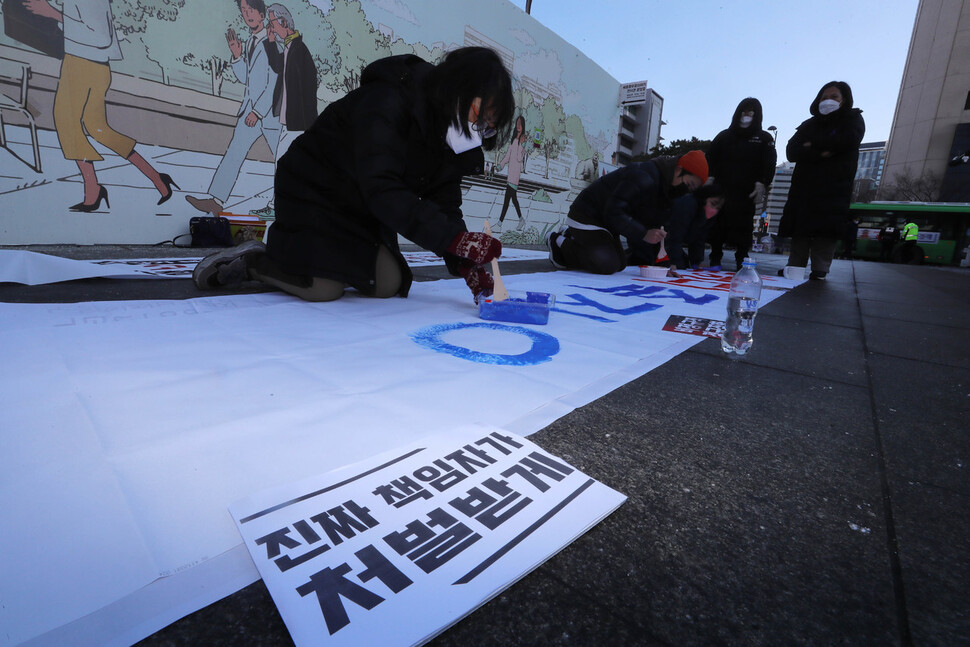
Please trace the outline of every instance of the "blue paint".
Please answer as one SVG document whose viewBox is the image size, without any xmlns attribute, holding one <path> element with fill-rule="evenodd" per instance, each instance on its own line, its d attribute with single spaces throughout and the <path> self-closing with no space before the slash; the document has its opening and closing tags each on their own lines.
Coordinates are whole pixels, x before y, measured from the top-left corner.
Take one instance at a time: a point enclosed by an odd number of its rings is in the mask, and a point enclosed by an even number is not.
<svg viewBox="0 0 970 647">
<path fill-rule="evenodd" d="M 632 284 L 602 288 L 577 285 L 572 285 L 568 287 L 575 287 L 613 295 L 623 297 L 679 299 L 689 304 L 702 305 L 716 300 L 720 297 L 709 294 L 704 294 L 700 296 L 693 296 L 678 288 L 670 288 L 663 286 L 647 286 Z"/>
<path fill-rule="evenodd" d="M 718 300 L 718 296 L 708 294 L 693 296 L 680 289 L 657 286 L 629 284 L 605 288 L 579 285 L 569 286 L 598 292 L 621 298 L 653 299 L 677 299 L 692 305 L 701 305 Z M 616 308 L 600 303 L 581 294 L 570 294 L 565 296 L 573 301 L 560 300 L 557 306 L 581 306 L 590 307 L 601 312 L 614 315 L 627 316 L 653 311 L 664 306 L 654 303 L 643 303 L 625 308 Z M 617 320 L 598 315 L 575 311 L 555 306 L 554 311 L 604 322 L 613 322 Z"/>
<path fill-rule="evenodd" d="M 560 345 L 556 338 L 546 333 L 539 332 L 521 327 L 490 323 L 454 323 L 450 324 L 438 324 L 426 327 L 411 334 L 412 339 L 418 344 L 437 352 L 448 354 L 461 359 L 485 364 L 517 366 L 529 366 L 548 362 L 560 351 Z M 444 342 L 441 337 L 447 332 L 472 328 L 480 328 L 514 333 L 524 335 L 532 341 L 532 347 L 527 351 L 517 355 L 486 353 L 476 351 Z"/>
</svg>

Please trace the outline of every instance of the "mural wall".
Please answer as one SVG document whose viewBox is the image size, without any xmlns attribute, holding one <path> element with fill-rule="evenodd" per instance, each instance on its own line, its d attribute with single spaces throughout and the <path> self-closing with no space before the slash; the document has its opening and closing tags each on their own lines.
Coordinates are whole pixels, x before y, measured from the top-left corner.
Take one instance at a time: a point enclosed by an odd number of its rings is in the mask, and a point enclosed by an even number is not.
<svg viewBox="0 0 970 647">
<path fill-rule="evenodd" d="M 423 0 L 54 0 L 3 0 L 0 16 L 0 112 L 3 124 L 0 153 L 0 245 L 59 243 L 160 243 L 188 231 L 188 220 L 215 205 L 239 223 L 271 217 L 274 162 L 318 111 L 358 85 L 362 68 L 380 57 L 408 53 L 436 62 L 448 50 L 466 45 L 490 46 L 502 56 L 515 81 L 518 137 L 486 155 L 486 174 L 465 179 L 463 209 L 469 229 L 478 229 L 487 217 L 506 243 L 537 243 L 564 218 L 570 202 L 612 156 L 619 119 L 618 82 L 570 45 L 506 0 L 468 0 L 458 3 Z M 287 93 L 280 91 L 285 60 Z"/>
</svg>

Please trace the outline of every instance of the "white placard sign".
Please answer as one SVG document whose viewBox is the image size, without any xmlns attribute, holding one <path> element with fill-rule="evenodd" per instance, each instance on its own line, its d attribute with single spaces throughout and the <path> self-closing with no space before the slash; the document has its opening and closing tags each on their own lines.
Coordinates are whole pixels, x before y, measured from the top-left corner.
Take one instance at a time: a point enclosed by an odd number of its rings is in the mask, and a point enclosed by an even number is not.
<svg viewBox="0 0 970 647">
<path fill-rule="evenodd" d="M 630 83 L 620 85 L 620 106 L 639 105 L 646 103 L 648 85 L 648 81 L 642 81 Z"/>
<path fill-rule="evenodd" d="M 231 505 L 229 509 L 296 645 L 411 645 L 425 642 L 490 599 L 548 559 L 618 507 L 626 497 L 591 478 L 522 437 L 495 428 L 476 427 L 459 430 L 455 436 L 436 437 L 300 483 L 262 493 Z"/>
</svg>

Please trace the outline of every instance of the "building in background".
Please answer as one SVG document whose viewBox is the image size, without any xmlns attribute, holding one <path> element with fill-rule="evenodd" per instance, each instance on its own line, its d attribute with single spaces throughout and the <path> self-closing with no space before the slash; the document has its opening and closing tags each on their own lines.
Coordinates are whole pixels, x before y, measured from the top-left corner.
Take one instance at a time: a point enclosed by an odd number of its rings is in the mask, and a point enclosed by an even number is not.
<svg viewBox="0 0 970 647">
<path fill-rule="evenodd" d="M 663 98 L 644 81 L 621 85 L 620 104 L 622 110 L 617 137 L 616 152 L 613 162 L 618 165 L 625 165 L 630 163 L 635 156 L 649 155 L 649 151 L 659 144 L 662 139 L 660 133 L 662 121 Z"/>
<path fill-rule="evenodd" d="M 876 198 L 876 194 L 881 181 L 885 163 L 886 141 L 880 142 L 860 143 L 858 164 L 853 187 L 852 202 L 870 202 Z"/>
<path fill-rule="evenodd" d="M 920 0 L 887 149 L 882 197 L 901 181 L 917 182 L 930 180 L 937 189 L 936 200 L 952 202 L 970 202 L 970 163 L 962 161 L 964 157 L 970 158 L 970 3 L 951 0 Z"/>
<path fill-rule="evenodd" d="M 785 162 L 776 167 L 775 172 L 769 192 L 767 202 L 768 224 L 768 232 L 777 235 L 778 227 L 788 196 L 791 185 L 791 178 L 795 163 Z"/>
</svg>

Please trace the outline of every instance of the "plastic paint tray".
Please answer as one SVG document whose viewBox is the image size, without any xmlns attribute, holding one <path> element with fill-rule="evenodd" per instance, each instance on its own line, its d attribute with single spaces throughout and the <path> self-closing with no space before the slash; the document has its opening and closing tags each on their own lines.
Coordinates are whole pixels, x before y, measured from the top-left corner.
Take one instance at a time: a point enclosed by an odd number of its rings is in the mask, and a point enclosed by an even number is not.
<svg viewBox="0 0 970 647">
<path fill-rule="evenodd" d="M 510 291 L 508 299 L 501 301 L 494 301 L 490 298 L 482 300 L 479 305 L 479 315 L 481 319 L 490 320 L 543 325 L 548 322 L 549 314 L 555 303 L 555 295 L 538 292 L 520 292 Z"/>
</svg>

